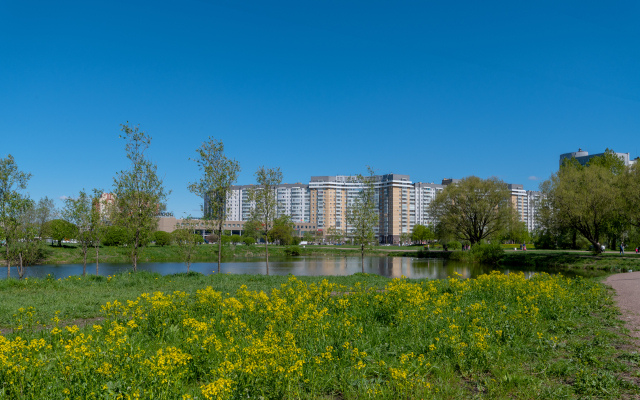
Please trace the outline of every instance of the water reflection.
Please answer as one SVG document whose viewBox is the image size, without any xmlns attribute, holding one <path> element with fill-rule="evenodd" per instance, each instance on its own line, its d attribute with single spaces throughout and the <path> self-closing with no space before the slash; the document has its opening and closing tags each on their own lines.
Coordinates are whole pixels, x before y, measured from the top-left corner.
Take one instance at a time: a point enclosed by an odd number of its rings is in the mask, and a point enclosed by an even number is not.
<svg viewBox="0 0 640 400">
<path fill-rule="evenodd" d="M 498 268 L 494 266 L 468 264 L 440 259 L 423 259 L 403 257 L 365 257 L 364 264 L 365 272 L 393 278 L 405 277 L 414 278 L 444 279 L 457 273 L 463 278 L 473 278 L 497 270 L 507 273 L 520 270 Z M 270 273 L 274 275 L 320 276 L 327 275 L 350 275 L 361 272 L 361 259 L 357 257 L 297 257 L 293 258 L 270 258 Z M 49 273 L 58 278 L 82 274 L 82 264 L 66 264 L 64 265 L 39 265 L 26 268 L 26 277 L 46 277 Z M 267 269 L 263 258 L 239 260 L 228 260 L 221 264 L 221 273 L 244 274 L 264 274 Z M 139 263 L 139 270 L 151 271 L 165 275 L 186 271 L 185 264 L 172 262 Z M 131 270 L 130 264 L 110 263 L 101 263 L 99 271 L 101 275 L 108 275 Z M 217 263 L 203 262 L 191 264 L 191 270 L 205 274 L 212 274 L 217 268 Z M 528 278 L 540 271 L 522 270 Z M 90 275 L 95 273 L 95 267 L 89 264 L 86 269 Z M 574 271 L 562 271 L 565 276 L 576 276 Z M 16 271 L 12 269 L 12 276 L 17 277 Z M 546 272 L 555 273 L 554 269 Z"/>
</svg>

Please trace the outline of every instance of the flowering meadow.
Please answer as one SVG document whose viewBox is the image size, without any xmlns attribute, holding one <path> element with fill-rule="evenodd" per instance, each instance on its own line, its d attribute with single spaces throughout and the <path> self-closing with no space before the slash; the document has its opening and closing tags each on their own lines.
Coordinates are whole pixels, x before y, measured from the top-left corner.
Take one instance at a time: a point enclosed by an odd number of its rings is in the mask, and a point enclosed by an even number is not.
<svg viewBox="0 0 640 400">
<path fill-rule="evenodd" d="M 358 275 L 362 281 L 348 286 L 324 280 L 312 283 L 292 276 L 278 287 L 267 292 L 240 287 L 233 293 L 219 292 L 206 284 L 190 293 L 179 291 L 142 293 L 134 300 L 110 301 L 100 307 L 103 318 L 81 327 L 63 323 L 57 315 L 46 323 L 35 321 L 37 309 L 21 308 L 13 318 L 14 330 L 0 337 L 0 399 L 332 399 L 549 398 L 617 397 L 638 392 L 633 380 L 639 358 L 632 352 L 615 352 L 612 343 L 622 343 L 610 294 L 604 286 L 590 279 L 572 279 L 540 273 L 527 280 L 522 273 L 494 273 L 474 279 L 459 279 L 411 281 L 404 279 L 387 280 L 383 287 L 367 285 L 367 275 Z M 109 277 L 105 285 L 122 285 L 119 276 Z"/>
</svg>

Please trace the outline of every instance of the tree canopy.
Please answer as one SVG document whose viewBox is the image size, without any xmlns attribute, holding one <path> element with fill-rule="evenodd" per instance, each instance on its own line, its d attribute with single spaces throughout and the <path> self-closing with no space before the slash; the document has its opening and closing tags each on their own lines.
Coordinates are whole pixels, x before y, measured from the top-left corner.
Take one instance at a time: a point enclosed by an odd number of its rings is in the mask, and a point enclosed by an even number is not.
<svg viewBox="0 0 640 400">
<path fill-rule="evenodd" d="M 483 179 L 474 176 L 470 176 L 449 185 L 431 202 L 429 208 L 431 216 L 436 220 L 438 225 L 439 235 L 445 237 L 449 235 L 458 240 L 465 240 L 474 245 L 485 239 L 496 237 L 516 218 L 510 198 L 510 191 L 506 183 L 495 177 Z"/>
</svg>

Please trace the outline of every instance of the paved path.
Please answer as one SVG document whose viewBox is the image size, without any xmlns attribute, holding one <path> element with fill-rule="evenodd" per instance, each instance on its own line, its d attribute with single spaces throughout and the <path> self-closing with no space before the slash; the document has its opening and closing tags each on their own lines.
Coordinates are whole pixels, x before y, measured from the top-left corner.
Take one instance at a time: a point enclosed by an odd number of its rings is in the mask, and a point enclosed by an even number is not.
<svg viewBox="0 0 640 400">
<path fill-rule="evenodd" d="M 615 299 L 622 312 L 622 319 L 628 322 L 627 327 L 630 331 L 630 335 L 640 339 L 640 271 L 637 272 L 621 273 L 609 276 L 604 283 L 614 288 L 617 292 Z"/>
</svg>

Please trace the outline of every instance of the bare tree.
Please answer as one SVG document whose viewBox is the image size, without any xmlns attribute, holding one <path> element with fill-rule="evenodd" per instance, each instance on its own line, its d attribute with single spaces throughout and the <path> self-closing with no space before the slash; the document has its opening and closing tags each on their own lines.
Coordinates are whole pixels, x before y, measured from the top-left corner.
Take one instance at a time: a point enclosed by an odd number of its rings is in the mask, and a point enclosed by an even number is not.
<svg viewBox="0 0 640 400">
<path fill-rule="evenodd" d="M 7 269 L 7 278 L 10 278 L 10 268 L 11 262 L 10 249 L 12 242 L 16 241 L 17 230 L 20 223 L 20 216 L 29 206 L 30 200 L 20 192 L 26 189 L 31 174 L 20 171 L 13 157 L 9 154 L 6 158 L 0 159 L 0 238 L 4 240 Z"/>
<path fill-rule="evenodd" d="M 193 193 L 203 198 L 204 202 L 203 209 L 203 219 L 214 227 L 218 237 L 218 272 L 219 274 L 222 254 L 222 236 L 224 223 L 227 217 L 227 201 L 231 191 L 231 187 L 237 180 L 240 169 L 239 163 L 234 159 L 228 159 L 224 153 L 224 144 L 210 136 L 208 141 L 203 143 L 196 151 L 199 155 L 194 160 L 203 174 L 199 181 L 189 184 L 188 188 Z"/>
<path fill-rule="evenodd" d="M 267 168 L 262 166 L 258 168 L 255 174 L 257 186 L 252 188 L 249 192 L 249 199 L 255 202 L 255 207 L 252 211 L 252 218 L 260 223 L 263 229 L 265 242 L 266 260 L 266 274 L 269 275 L 268 248 L 268 233 L 273 224 L 276 214 L 277 201 L 276 190 L 277 186 L 282 182 L 282 173 L 279 168 Z"/>
<path fill-rule="evenodd" d="M 115 204 L 112 216 L 114 224 L 125 228 L 127 232 L 127 244 L 132 261 L 134 271 L 136 271 L 141 248 L 149 242 L 152 234 L 157 228 L 157 214 L 171 191 L 165 191 L 162 180 L 157 176 L 157 165 L 150 161 L 145 153 L 151 142 L 152 138 L 137 127 L 131 127 L 128 123 L 121 125 L 124 135 L 119 136 L 127 141 L 125 149 L 131 164 L 129 169 L 120 171 L 114 179 L 114 190 Z"/>
</svg>

